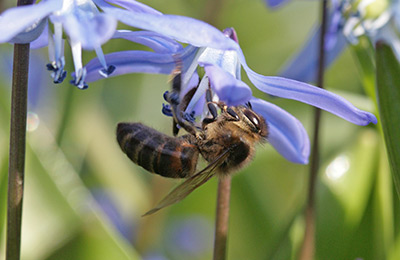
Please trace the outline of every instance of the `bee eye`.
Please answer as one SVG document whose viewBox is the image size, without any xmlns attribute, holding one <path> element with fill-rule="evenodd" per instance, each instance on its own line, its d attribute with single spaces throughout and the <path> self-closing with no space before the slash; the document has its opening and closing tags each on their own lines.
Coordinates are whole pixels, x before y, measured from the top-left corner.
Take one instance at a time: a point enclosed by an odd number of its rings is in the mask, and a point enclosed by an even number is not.
<svg viewBox="0 0 400 260">
<path fill-rule="evenodd" d="M 252 123 L 256 128 L 258 130 L 260 130 L 260 123 L 258 117 L 255 113 L 248 109 L 247 108 L 244 112 L 244 114 Z"/>
<path fill-rule="evenodd" d="M 236 121 L 239 121 L 240 118 L 239 117 L 237 114 L 232 108 L 228 107 L 226 111 L 227 111 L 227 113 L 233 117 L 233 119 L 234 117 Z"/>
</svg>

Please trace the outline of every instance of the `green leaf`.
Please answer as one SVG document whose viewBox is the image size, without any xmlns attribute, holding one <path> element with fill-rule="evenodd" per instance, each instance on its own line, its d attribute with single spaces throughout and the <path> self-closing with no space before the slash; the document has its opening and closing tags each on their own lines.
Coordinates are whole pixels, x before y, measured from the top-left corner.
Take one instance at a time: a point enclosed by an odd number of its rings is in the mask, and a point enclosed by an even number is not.
<svg viewBox="0 0 400 260">
<path fill-rule="evenodd" d="M 355 56 L 358 69 L 364 89 L 367 94 L 374 102 L 376 105 L 375 78 L 375 70 L 373 46 L 367 36 L 363 36 L 359 38 L 359 43 L 356 45 L 350 45 L 353 55 Z"/>
<path fill-rule="evenodd" d="M 394 217 L 393 206 L 393 184 L 388 165 L 386 153 L 382 144 L 380 145 L 379 162 L 378 170 L 375 182 L 375 187 L 373 199 L 374 236 L 374 259 L 387 259 L 387 254 L 393 245 L 394 239 L 394 222 L 393 215 Z"/>
<path fill-rule="evenodd" d="M 399 131 L 400 127 L 400 66 L 393 52 L 389 46 L 382 42 L 378 42 L 376 46 L 377 81 L 377 89 L 379 112 L 387 150 L 389 157 L 389 161 L 398 195 L 400 196 L 400 135 Z"/>
<path fill-rule="evenodd" d="M 379 137 L 376 132 L 370 129 L 364 129 L 355 142 L 348 146 L 349 147 L 336 155 L 328 164 L 321 168 L 320 182 L 317 193 L 317 220 L 316 233 L 317 255 L 319 259 L 355 259 L 355 253 L 363 253 L 370 248 L 366 247 L 358 248 L 352 247 L 353 238 L 357 233 L 365 214 L 368 203 L 372 190 L 376 172 Z M 371 237 L 364 238 L 371 242 Z"/>
</svg>

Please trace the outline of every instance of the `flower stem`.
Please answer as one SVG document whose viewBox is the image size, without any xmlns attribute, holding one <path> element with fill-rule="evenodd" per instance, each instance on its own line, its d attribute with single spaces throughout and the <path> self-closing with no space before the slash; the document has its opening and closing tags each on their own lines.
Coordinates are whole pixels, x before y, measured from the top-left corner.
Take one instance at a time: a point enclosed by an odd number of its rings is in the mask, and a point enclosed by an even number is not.
<svg viewBox="0 0 400 260">
<path fill-rule="evenodd" d="M 214 246 L 214 253 L 213 260 L 222 260 L 226 259 L 226 249 L 229 221 L 229 211 L 231 183 L 231 176 L 225 176 L 219 179 L 217 200 L 216 217 L 215 239 Z"/>
<path fill-rule="evenodd" d="M 25 146 L 27 106 L 27 90 L 28 78 L 29 56 L 29 44 L 15 44 L 14 49 L 14 56 L 11 105 L 10 145 L 9 156 L 8 191 L 7 228 L 7 236 L 6 259 L 20 259 L 21 228 L 23 191 L 24 181 Z"/>
<path fill-rule="evenodd" d="M 317 175 L 319 167 L 319 135 L 321 115 L 321 109 L 315 108 L 314 119 L 313 140 L 310 164 L 309 182 L 306 208 L 305 212 L 306 224 L 304 237 L 299 259 L 304 260 L 314 259 L 315 251 L 315 192 Z M 319 49 L 319 59 L 317 79 L 317 86 L 323 89 L 324 81 L 325 47 L 325 38 L 327 23 L 327 0 L 323 0 L 321 6 L 321 11 L 322 15 L 320 40 Z"/>
<path fill-rule="evenodd" d="M 27 111 L 27 91 L 28 81 L 29 59 L 29 44 L 14 44 L 14 50 L 11 107 L 10 140 L 9 159 L 8 188 L 7 221 L 6 248 L 6 260 L 16 260 L 20 259 L 21 236 L 22 210 L 23 193 L 24 179 L 25 149 Z M 18 6 L 32 4 L 33 0 L 18 0 Z"/>
</svg>

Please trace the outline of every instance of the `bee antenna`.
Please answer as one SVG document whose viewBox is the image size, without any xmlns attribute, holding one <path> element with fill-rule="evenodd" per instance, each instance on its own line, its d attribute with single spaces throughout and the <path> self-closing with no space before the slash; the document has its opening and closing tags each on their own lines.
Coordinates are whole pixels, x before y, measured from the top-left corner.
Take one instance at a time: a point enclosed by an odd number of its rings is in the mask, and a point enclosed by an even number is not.
<svg viewBox="0 0 400 260">
<path fill-rule="evenodd" d="M 247 107 L 251 109 L 252 109 L 252 106 L 249 100 L 246 104 Z"/>
</svg>

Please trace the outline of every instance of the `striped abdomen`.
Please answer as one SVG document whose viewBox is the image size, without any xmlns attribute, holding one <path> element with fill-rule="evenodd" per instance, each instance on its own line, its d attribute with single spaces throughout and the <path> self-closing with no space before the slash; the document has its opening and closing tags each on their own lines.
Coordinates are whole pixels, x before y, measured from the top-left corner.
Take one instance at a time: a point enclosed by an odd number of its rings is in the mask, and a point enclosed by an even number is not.
<svg viewBox="0 0 400 260">
<path fill-rule="evenodd" d="M 185 178 L 194 174 L 196 168 L 199 151 L 195 143 L 195 139 L 192 135 L 187 135 L 179 137 L 171 137 L 157 131 L 140 123 L 119 123 L 117 127 L 117 139 L 120 146 L 124 153 L 134 162 L 149 171 L 166 177 L 179 178 Z"/>
</svg>

